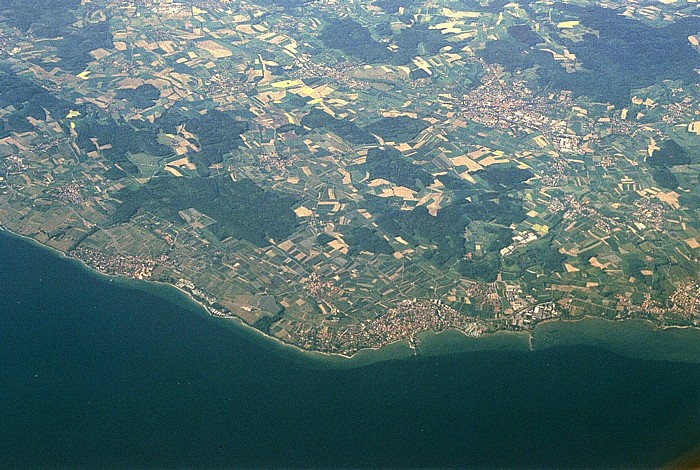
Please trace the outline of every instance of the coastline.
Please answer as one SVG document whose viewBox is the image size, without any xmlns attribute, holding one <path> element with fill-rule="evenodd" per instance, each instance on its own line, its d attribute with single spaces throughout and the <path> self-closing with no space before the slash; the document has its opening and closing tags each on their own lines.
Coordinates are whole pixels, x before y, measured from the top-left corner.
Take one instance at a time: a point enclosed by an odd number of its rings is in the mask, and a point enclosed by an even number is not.
<svg viewBox="0 0 700 470">
<path fill-rule="evenodd" d="M 572 345 L 589 345 L 606 349 L 621 355 L 652 360 L 669 360 L 675 362 L 700 363 L 700 354 L 695 345 L 700 343 L 700 328 L 689 326 L 658 325 L 649 319 L 611 320 L 588 315 L 573 319 L 550 319 L 540 322 L 530 331 L 499 331 L 476 337 L 471 336 L 460 330 L 452 328 L 440 331 L 427 330 L 416 333 L 421 345 L 415 346 L 409 338 L 400 339 L 379 347 L 363 348 L 350 355 L 307 350 L 277 338 L 257 329 L 235 316 L 220 317 L 209 312 L 206 306 L 185 290 L 171 283 L 155 280 L 141 280 L 103 273 L 89 266 L 82 260 L 40 242 L 32 237 L 15 233 L 0 224 L 0 234 L 27 242 L 72 263 L 91 274 L 127 287 L 145 291 L 167 301 L 182 305 L 184 300 L 194 314 L 209 319 L 226 328 L 232 328 L 253 340 L 262 340 L 270 347 L 296 362 L 312 368 L 325 368 L 344 369 L 360 367 L 389 360 L 405 360 L 417 355 L 430 357 L 465 352 L 491 350 L 538 351 L 553 347 Z M 658 345 L 666 340 L 662 336 L 675 336 L 688 336 L 688 338 L 673 338 L 674 349 Z M 645 340 L 640 343 L 639 336 Z"/>
<path fill-rule="evenodd" d="M 580 319 L 558 320 L 540 323 L 532 332 L 534 351 L 565 345 L 585 345 L 604 348 L 617 354 L 624 356 L 649 360 L 691 363 L 700 363 L 700 329 L 695 327 L 677 326 L 661 326 L 647 319 L 610 320 L 592 316 L 584 316 Z"/>
<path fill-rule="evenodd" d="M 194 298 L 190 293 L 172 283 L 150 279 L 137 279 L 104 273 L 91 267 L 84 261 L 38 241 L 30 236 L 19 234 L 0 224 L 0 234 L 29 243 L 75 265 L 91 275 L 134 289 L 139 289 L 167 301 L 176 303 L 182 306 L 184 300 L 189 310 L 198 315 L 226 328 L 233 328 L 251 338 L 264 341 L 278 351 L 290 353 L 295 361 L 313 367 L 353 368 L 393 359 L 407 359 L 415 354 L 409 343 L 409 339 L 400 339 L 379 347 L 361 349 L 351 355 L 306 350 L 296 345 L 284 341 L 257 329 L 235 316 L 222 317 L 212 314 L 203 303 Z"/>
</svg>

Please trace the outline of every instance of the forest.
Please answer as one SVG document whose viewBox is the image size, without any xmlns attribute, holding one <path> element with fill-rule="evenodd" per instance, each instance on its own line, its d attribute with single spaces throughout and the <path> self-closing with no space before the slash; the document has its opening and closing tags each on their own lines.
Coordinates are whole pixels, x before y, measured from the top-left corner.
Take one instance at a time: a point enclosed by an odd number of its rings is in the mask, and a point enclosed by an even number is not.
<svg viewBox="0 0 700 470">
<path fill-rule="evenodd" d="M 422 187 L 430 185 L 433 181 L 432 175 L 413 163 L 396 149 L 389 147 L 382 147 L 370 149 L 367 154 L 366 163 L 355 167 L 360 170 L 365 169 L 369 172 L 371 179 L 385 179 L 399 186 L 404 186 L 418 191 Z"/>
<path fill-rule="evenodd" d="M 364 226 L 344 226 L 341 230 L 344 240 L 349 246 L 348 255 L 355 256 L 363 251 L 379 254 L 392 254 L 393 250 L 388 242 L 376 231 Z"/>
<path fill-rule="evenodd" d="M 410 63 L 416 55 L 434 55 L 443 47 L 449 44 L 440 32 L 429 28 L 426 24 L 416 23 L 402 29 L 398 34 L 394 35 L 391 28 L 386 26 L 381 29 L 382 34 L 387 34 L 390 41 L 397 48 L 392 52 L 385 44 L 374 39 L 369 29 L 352 19 L 346 18 L 335 20 L 322 31 L 320 37 L 325 47 L 339 50 L 346 54 L 366 63 L 390 63 L 396 65 L 405 65 Z M 393 10 L 407 2 L 384 2 L 382 4 Z"/>
<path fill-rule="evenodd" d="M 385 11 L 390 14 L 398 13 L 401 7 L 406 8 L 413 4 L 415 0 L 375 0 L 371 5 L 377 6 Z"/>
<path fill-rule="evenodd" d="M 195 135 L 197 140 L 192 143 L 198 147 L 200 151 L 189 154 L 191 161 L 197 165 L 199 174 L 203 176 L 209 176 L 208 167 L 213 164 L 221 163 L 225 156 L 244 143 L 240 136 L 250 128 L 247 121 L 242 120 L 232 112 L 225 112 L 213 109 L 204 114 L 196 113 L 188 116 L 179 111 L 171 111 L 163 115 L 156 123 L 161 126 L 164 133 L 177 134 L 179 126 L 184 126 L 186 131 Z"/>
<path fill-rule="evenodd" d="M 700 76 L 694 72 L 697 62 L 697 53 L 687 40 L 688 35 L 697 34 L 697 20 L 693 18 L 681 18 L 661 28 L 647 25 L 640 21 L 624 17 L 617 10 L 596 6 L 580 7 L 566 4 L 563 13 L 554 13 L 553 22 L 576 18 L 589 27 L 599 31 L 598 35 L 586 34 L 581 42 L 563 39 L 562 44 L 583 63 L 584 70 L 569 74 L 553 57 L 551 53 L 540 50 L 536 45 L 545 41 L 527 25 L 516 25 L 508 28 L 508 36 L 494 41 L 490 41 L 477 53 L 488 62 L 502 64 L 507 70 L 512 71 L 536 68 L 540 85 L 559 90 L 571 90 L 575 97 L 588 96 L 594 101 L 609 102 L 622 108 L 629 103 L 631 89 L 645 87 L 669 79 L 680 79 L 690 83 L 698 83 Z"/>
<path fill-rule="evenodd" d="M 280 241 L 286 239 L 297 228 L 297 220 L 292 208 L 298 202 L 295 198 L 275 191 L 263 189 L 250 180 L 234 181 L 227 175 L 208 178 L 178 178 L 166 176 L 154 178 L 144 185 L 134 188 L 125 188 L 114 196 L 121 201 L 112 217 L 112 222 L 116 224 L 126 222 L 140 210 L 149 210 L 173 221 L 180 220 L 179 211 L 193 208 L 218 222 L 208 228 L 222 239 L 228 237 L 245 240 L 257 246 L 262 247 L 269 245 L 271 240 Z"/>
<path fill-rule="evenodd" d="M 367 63 L 386 62 L 392 54 L 387 47 L 372 38 L 370 31 L 356 21 L 350 18 L 335 20 L 322 31 L 320 38 L 326 48 L 337 49 L 350 56 Z"/>
<path fill-rule="evenodd" d="M 646 160 L 651 170 L 651 174 L 657 185 L 663 188 L 672 190 L 678 188 L 679 184 L 678 180 L 671 169 L 673 166 L 690 164 L 692 160 L 690 156 L 678 143 L 673 140 L 667 140 L 659 143 L 659 150 L 654 151 Z"/>
<path fill-rule="evenodd" d="M 321 129 L 335 134 L 352 144 L 357 145 L 367 145 L 376 143 L 376 139 L 367 131 L 361 128 L 351 121 L 346 119 L 337 119 L 325 112 L 317 108 L 313 108 L 310 113 L 303 117 L 300 124 L 311 129 Z"/>
<path fill-rule="evenodd" d="M 535 175 L 528 169 L 523 169 L 508 165 L 492 165 L 476 172 L 473 174 L 480 177 L 492 186 L 497 192 L 507 192 L 524 188 L 527 180 Z"/>
<path fill-rule="evenodd" d="M 93 116 L 87 116 L 76 123 L 76 129 L 77 133 L 76 144 L 82 151 L 89 152 L 97 148 L 91 139 L 95 139 L 100 146 L 108 146 L 112 147 L 100 151 L 106 158 L 130 175 L 138 174 L 139 170 L 129 159 L 129 154 L 142 153 L 164 158 L 172 154 L 172 150 L 167 146 L 159 143 L 157 129 L 147 126 L 142 129 L 138 129 L 128 122 L 118 122 L 111 118 L 97 118 Z M 119 173 L 113 170 L 111 174 L 116 180 Z"/>
<path fill-rule="evenodd" d="M 31 81 L 18 75 L 8 68 L 0 68 L 0 109 L 12 106 L 16 110 L 8 114 L 4 122 L 0 118 L 0 138 L 8 136 L 12 132 L 25 132 L 33 129 L 33 126 L 25 119 L 30 116 L 38 120 L 46 120 L 46 111 L 58 118 L 63 118 L 71 108 L 82 110 L 85 106 L 76 106 L 64 100 L 55 97 L 52 93 Z"/>
<path fill-rule="evenodd" d="M 404 211 L 380 197 L 372 196 L 365 196 L 368 211 L 374 215 L 379 226 L 389 235 L 395 237 L 399 236 L 413 245 L 426 244 L 436 246 L 425 256 L 438 266 L 456 262 L 464 257 L 466 253 L 464 233 L 467 227 L 473 222 L 489 222 L 491 229 L 499 236 L 493 237 L 493 242 L 484 247 L 486 254 L 498 257 L 498 251 L 511 242 L 512 230 L 508 228 L 511 224 L 522 222 L 526 217 L 521 204 L 515 199 L 495 193 L 490 193 L 468 199 L 458 199 L 440 210 L 436 216 L 430 215 L 425 207 L 418 207 L 411 211 Z"/>
<path fill-rule="evenodd" d="M 365 130 L 380 137 L 384 140 L 388 142 L 402 143 L 411 141 L 422 131 L 429 126 L 424 121 L 406 116 L 401 116 L 397 117 L 385 117 L 374 122 L 364 127 Z"/>
<path fill-rule="evenodd" d="M 160 97 L 161 93 L 156 87 L 150 84 L 144 84 L 134 88 L 126 88 L 118 89 L 117 92 L 116 98 L 127 101 L 136 108 L 141 109 L 149 108 L 155 105 L 156 100 Z"/>
<path fill-rule="evenodd" d="M 19 29 L 22 34 L 30 34 L 39 38 L 60 38 L 56 41 L 51 41 L 51 46 L 56 48 L 56 56 L 61 59 L 59 66 L 65 70 L 75 73 L 82 72 L 93 59 L 89 52 L 99 48 L 111 48 L 113 44 L 108 20 L 97 23 L 86 22 L 81 28 L 73 26 L 78 19 L 71 11 L 81 6 L 81 0 L 3 0 L 0 4 L 0 15 L 4 17 L 9 24 Z"/>
</svg>

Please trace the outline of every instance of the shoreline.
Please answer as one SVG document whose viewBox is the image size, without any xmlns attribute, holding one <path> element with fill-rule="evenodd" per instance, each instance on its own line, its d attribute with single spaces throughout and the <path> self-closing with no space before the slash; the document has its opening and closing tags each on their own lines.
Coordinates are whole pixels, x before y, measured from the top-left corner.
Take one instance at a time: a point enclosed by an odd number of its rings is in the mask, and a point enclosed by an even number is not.
<svg viewBox="0 0 700 470">
<path fill-rule="evenodd" d="M 626 355 L 601 337 L 594 341 L 594 336 L 582 335 L 579 341 L 569 338 L 565 341 L 552 340 L 547 336 L 552 328 L 578 325 L 591 321 L 608 325 L 642 324 L 646 326 L 647 333 L 675 331 L 680 332 L 688 331 L 700 337 L 700 327 L 685 325 L 660 325 L 651 320 L 643 318 L 612 320 L 585 314 L 579 318 L 569 319 L 556 318 L 541 321 L 531 330 L 515 331 L 503 330 L 474 337 L 456 328 L 449 328 L 441 331 L 429 330 L 420 331 L 412 338 L 402 338 L 380 346 L 359 349 L 351 355 L 346 354 L 307 350 L 257 329 L 234 315 L 224 317 L 211 313 L 205 304 L 196 299 L 186 290 L 168 282 L 150 279 L 138 279 L 104 273 L 91 267 L 84 261 L 38 241 L 30 236 L 15 233 L 0 224 L 0 234 L 27 242 L 38 248 L 45 249 L 61 258 L 73 263 L 92 275 L 115 281 L 127 287 L 143 290 L 164 300 L 174 302 L 173 293 L 183 297 L 189 304 L 192 311 L 203 317 L 211 319 L 224 327 L 234 328 L 252 338 L 263 340 L 278 351 L 286 353 L 292 352 L 295 361 L 319 367 L 328 366 L 335 368 L 353 368 L 394 359 L 409 359 L 413 356 L 434 356 L 480 350 L 523 350 L 518 345 L 524 338 L 529 346 L 525 349 L 533 352 L 560 345 L 573 344 L 593 344 Z M 420 339 L 422 343 L 417 347 L 413 341 L 414 337 Z M 427 337 L 429 345 L 427 349 L 424 341 Z M 700 356 L 690 362 L 700 362 Z M 457 334 L 451 341 L 446 337 Z M 165 294 L 164 289 L 168 289 L 170 295 Z M 433 344 L 443 341 L 443 345 Z M 544 345 L 537 345 L 543 341 Z"/>
<path fill-rule="evenodd" d="M 197 311 L 200 316 L 215 321 L 225 327 L 234 327 L 239 331 L 263 340 L 279 349 L 284 349 L 308 360 L 327 363 L 332 361 L 336 366 L 343 361 L 346 366 L 355 367 L 391 359 L 392 357 L 378 357 L 364 362 L 361 356 L 404 345 L 411 350 L 408 338 L 399 339 L 378 347 L 363 348 L 350 355 L 318 351 L 307 350 L 266 333 L 248 324 L 240 318 L 234 315 L 224 317 L 212 314 L 205 304 L 194 298 L 192 294 L 172 283 L 153 279 L 139 279 L 105 273 L 93 268 L 80 258 L 71 256 L 55 248 L 40 242 L 33 237 L 17 233 L 0 224 L 0 234 L 27 242 L 36 247 L 45 250 L 62 259 L 75 264 L 90 274 L 128 287 L 145 291 L 167 301 L 174 300 L 156 290 L 171 289 L 176 293 L 186 298 L 192 309 Z M 362 361 L 362 364 L 350 364 L 350 361 Z M 394 358 L 401 358 L 411 356 L 401 354 Z"/>
<path fill-rule="evenodd" d="M 688 325 L 660 325 L 653 321 L 647 318 L 608 319 L 587 314 L 583 314 L 582 316 L 575 318 L 561 318 L 547 319 L 537 323 L 534 329 L 529 331 L 530 335 L 535 332 L 536 328 L 552 323 L 557 323 L 576 324 L 588 320 L 599 320 L 605 322 L 617 324 L 623 324 L 627 322 L 643 322 L 647 323 L 656 330 L 661 331 L 677 329 L 682 330 L 692 330 L 700 332 L 700 327 Z"/>
</svg>

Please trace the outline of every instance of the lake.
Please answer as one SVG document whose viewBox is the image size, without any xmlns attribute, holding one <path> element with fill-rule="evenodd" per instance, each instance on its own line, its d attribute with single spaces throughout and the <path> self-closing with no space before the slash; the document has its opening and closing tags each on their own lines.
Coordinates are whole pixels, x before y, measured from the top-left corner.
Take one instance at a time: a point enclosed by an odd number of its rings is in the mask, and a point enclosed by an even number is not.
<svg viewBox="0 0 700 470">
<path fill-rule="evenodd" d="M 401 344 L 381 352 L 369 352 L 354 362 L 313 358 L 279 345 L 241 327 L 208 316 L 172 288 L 112 281 L 33 243 L 0 233 L 0 467 L 157 467 L 376 466 L 547 467 L 655 467 L 663 464 L 700 444 L 700 343 L 696 331 L 657 332 L 639 324 L 610 324 L 583 322 L 579 325 L 551 324 L 535 335 L 533 352 L 523 335 L 500 335 L 487 339 L 469 340 L 455 333 L 426 334 L 418 356 L 403 355 Z"/>
</svg>

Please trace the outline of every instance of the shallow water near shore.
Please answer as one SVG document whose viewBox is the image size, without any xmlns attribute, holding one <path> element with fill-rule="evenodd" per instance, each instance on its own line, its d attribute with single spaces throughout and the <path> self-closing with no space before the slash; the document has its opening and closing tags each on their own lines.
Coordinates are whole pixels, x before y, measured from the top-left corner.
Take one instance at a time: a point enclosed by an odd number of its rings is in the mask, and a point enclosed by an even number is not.
<svg viewBox="0 0 700 470">
<path fill-rule="evenodd" d="M 591 320 L 574 323 L 551 322 L 538 328 L 533 335 L 532 351 L 526 334 L 503 333 L 475 340 L 458 332 L 424 333 L 416 357 L 404 341 L 378 351 L 365 351 L 350 359 L 306 354 L 227 320 L 210 317 L 183 294 L 166 286 L 113 280 L 90 273 L 80 265 L 26 241 L 0 233 L 0 356 L 3 362 L 0 372 L 0 467 L 154 467 L 329 466 L 398 466 L 531 467 L 602 466 L 653 467 L 667 462 L 700 443 L 700 372 L 697 330 L 657 330 L 644 321 L 625 324 Z"/>
</svg>

